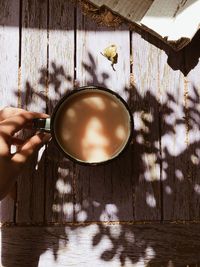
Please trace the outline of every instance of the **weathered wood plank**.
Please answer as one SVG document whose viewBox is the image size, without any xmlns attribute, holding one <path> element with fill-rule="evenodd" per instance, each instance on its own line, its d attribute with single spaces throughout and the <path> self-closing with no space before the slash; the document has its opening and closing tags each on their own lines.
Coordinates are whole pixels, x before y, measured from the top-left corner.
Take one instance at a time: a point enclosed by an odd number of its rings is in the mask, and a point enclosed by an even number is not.
<svg viewBox="0 0 200 267">
<path fill-rule="evenodd" d="M 49 2 L 49 28 L 51 29 L 49 32 L 49 45 L 48 47 L 49 51 L 48 56 L 49 66 L 48 89 L 48 112 L 51 114 L 55 105 L 66 92 L 72 89 L 74 78 L 74 51 L 75 47 L 74 38 L 74 13 L 74 5 L 69 1 L 62 0 L 60 1 L 53 0 Z M 48 146 L 47 166 L 46 175 L 47 178 L 46 183 L 46 213 L 45 217 L 48 222 L 52 221 L 57 222 L 73 221 L 73 217 L 73 164 L 64 158 L 51 142 Z"/>
<path fill-rule="evenodd" d="M 161 110 L 160 112 L 162 116 L 161 127 L 162 164 L 162 180 L 163 202 L 163 220 L 186 220 L 199 218 L 199 206 L 198 187 L 199 179 L 197 161 L 198 163 L 198 153 L 196 154 L 195 150 L 198 149 L 198 118 L 198 114 L 199 110 L 198 103 L 198 90 L 195 89 L 194 82 L 198 75 L 198 66 L 185 78 L 179 70 L 175 71 L 167 65 L 168 60 L 167 56 L 162 51 L 160 58 L 160 71 L 162 80 L 160 80 L 161 96 Z M 178 54 L 172 53 L 175 69 L 180 69 L 186 75 L 197 64 L 199 40 L 198 34 L 187 48 Z M 172 52 L 166 51 L 168 55 Z"/>
<path fill-rule="evenodd" d="M 79 266 L 83 267 L 94 266 L 111 266 L 115 267 L 126 266 L 151 266 L 155 267 L 166 266 L 200 266 L 200 257 L 199 253 L 200 245 L 200 241 L 199 224 L 155 224 L 133 225 L 121 224 L 117 225 L 95 224 L 90 225 L 58 227 L 9 227 L 1 229 L 2 257 L 2 266 L 15 266 L 19 267 L 32 266 L 38 266 L 42 267 L 47 266 L 51 267 L 66 266 Z"/>
<path fill-rule="evenodd" d="M 187 0 L 183 1 L 175 0 L 171 0 L 167 1 L 163 0 L 147 0 L 143 1 L 137 0 L 114 0 L 116 1 L 108 0 L 90 0 L 95 6 L 91 8 L 92 12 L 98 16 L 99 13 L 105 15 L 105 22 L 103 18 L 101 22 L 111 24 L 115 18 L 110 12 L 110 10 L 118 14 L 123 17 L 127 20 L 133 22 L 133 25 L 138 25 L 143 30 L 150 33 L 159 38 L 164 42 L 173 47 L 174 49 L 179 50 L 188 44 L 192 39 L 195 34 L 199 28 L 199 16 L 200 0 Z M 86 11 L 90 10 L 90 7 L 85 8 L 86 3 L 84 1 L 83 6 Z M 94 10 L 96 5 L 100 10 Z M 106 11 L 105 11 L 104 7 L 106 7 Z M 192 20 L 190 19 L 192 16 Z"/>
<path fill-rule="evenodd" d="M 118 0 L 114 1 L 110 0 L 99 0 L 101 1 L 95 0 L 89 0 L 95 4 L 95 5 L 100 6 L 104 5 L 108 7 L 116 12 L 132 21 L 139 23 L 147 11 L 151 6 L 154 0 L 147 0 L 140 2 L 142 1 L 134 0 L 130 0 L 122 1 Z"/>
<path fill-rule="evenodd" d="M 25 0 L 22 4 L 22 24 L 21 57 L 21 107 L 32 111 L 45 112 L 46 108 L 46 100 L 45 102 L 46 89 L 45 85 L 40 83 L 40 71 L 45 81 L 47 73 L 43 73 L 41 69 L 46 68 L 47 64 L 47 0 L 41 2 L 40 0 L 31 1 Z M 44 150 L 44 145 L 38 153 L 27 166 L 23 174 L 20 178 L 18 184 L 18 199 L 17 222 L 42 222 L 44 217 L 44 200 L 45 168 L 44 161 L 45 157 Z M 33 29 L 36 28 L 44 28 L 44 30 Z"/>
<path fill-rule="evenodd" d="M 87 85 L 94 84 L 109 88 L 119 93 L 124 99 L 128 100 L 126 89 L 129 85 L 130 79 L 130 47 L 129 32 L 124 26 L 116 31 L 103 27 L 98 26 L 90 19 L 82 15 L 78 9 L 77 20 L 77 27 L 79 30 L 77 33 L 77 48 L 76 52 L 77 58 L 76 64 L 77 66 L 76 70 L 77 83 L 80 85 Z M 91 167 L 86 167 L 76 166 L 75 175 L 76 183 L 76 200 L 75 215 L 77 221 L 99 221 L 128 220 L 134 219 L 133 218 L 131 173 L 132 169 L 129 149 L 124 155 L 112 163 L 105 166 Z M 118 53 L 118 63 L 114 66 L 115 72 L 111 66 L 111 62 L 100 53 L 106 48 L 112 44 L 116 44 Z M 88 31 L 88 26 L 91 30 Z"/>
<path fill-rule="evenodd" d="M 198 12 L 200 8 L 200 1 L 188 0 L 184 1 L 174 0 L 167 1 L 161 0 L 155 0 L 141 21 L 141 24 L 147 26 L 149 29 L 154 31 L 164 38 L 167 38 L 168 41 L 176 41 L 180 39 L 184 37 L 187 45 L 187 40 L 191 40 L 199 28 L 199 17 Z M 191 21 L 191 14 L 193 18 Z"/>
<path fill-rule="evenodd" d="M 132 110 L 134 114 L 134 131 L 133 154 L 133 158 L 132 162 L 133 166 L 134 196 L 134 208 L 135 220 L 159 220 L 161 217 L 161 206 L 160 183 L 160 142 L 159 119 L 159 90 L 158 79 L 162 77 L 159 76 L 159 67 L 158 58 L 160 50 L 143 39 L 142 39 L 140 35 L 134 32 L 132 34 L 132 48 L 133 62 L 132 69 L 133 75 L 132 80 L 133 86 L 132 91 L 130 91 Z"/>
<path fill-rule="evenodd" d="M 129 32 L 126 26 L 123 25 L 119 28 L 115 30 L 108 27 L 104 27 L 97 24 L 91 19 L 85 16 L 81 13 L 80 9 L 77 9 L 77 26 L 78 30 L 77 32 L 76 69 L 77 81 L 81 86 L 86 85 L 94 84 L 109 88 L 117 92 L 124 98 L 127 100 L 125 87 L 129 87 L 130 79 L 130 43 Z M 109 60 L 101 54 L 105 50 L 103 49 L 113 44 L 117 46 L 118 58 L 117 62 L 114 66 L 115 72 L 113 69 Z"/>
<path fill-rule="evenodd" d="M 200 97 L 200 79 L 199 75 L 200 71 L 200 64 L 198 63 L 196 67 L 191 70 L 185 79 L 184 103 L 184 107 L 187 135 L 187 147 L 183 153 L 186 159 L 185 163 L 187 172 L 185 173 L 184 178 L 180 183 L 183 183 L 184 190 L 182 198 L 184 198 L 184 202 L 187 202 L 187 218 L 194 220 L 198 220 L 200 215 L 200 174 L 199 170 L 200 154 L 200 137 L 199 133 L 200 125 L 200 107 L 199 103 Z M 200 44 L 199 33 L 194 39 L 192 43 L 186 48 L 184 52 L 185 60 L 185 69 L 190 70 L 192 65 L 194 67 L 196 62 L 199 57 L 199 46 Z M 183 168 L 183 162 L 180 166 L 180 169 Z"/>
<path fill-rule="evenodd" d="M 14 92 L 18 87 L 18 74 L 19 52 L 19 0 L 11 0 L 5 1 L 1 0 L 0 3 L 0 54 L 1 61 L 0 68 L 0 93 L 1 97 L 0 106 L 0 110 L 6 106 L 11 106 L 18 107 L 18 99 Z M 14 219 L 14 200 L 9 196 L 0 202 L 0 222 L 12 222 Z M 16 28 L 9 27 L 14 24 Z"/>
<path fill-rule="evenodd" d="M 179 70 L 175 71 L 167 64 L 167 55 L 162 51 L 159 56 L 159 64 L 160 76 L 159 83 L 161 99 L 161 105 L 160 110 L 161 118 L 160 125 L 161 129 L 162 165 L 162 172 L 161 176 L 162 182 L 163 208 L 163 220 L 185 220 L 189 219 L 189 203 L 190 195 L 189 191 L 188 168 L 187 164 L 188 152 L 188 134 L 187 125 L 185 117 L 187 116 L 185 110 L 187 89 L 185 85 L 183 74 Z M 177 56 L 176 61 L 182 58 Z"/>
</svg>

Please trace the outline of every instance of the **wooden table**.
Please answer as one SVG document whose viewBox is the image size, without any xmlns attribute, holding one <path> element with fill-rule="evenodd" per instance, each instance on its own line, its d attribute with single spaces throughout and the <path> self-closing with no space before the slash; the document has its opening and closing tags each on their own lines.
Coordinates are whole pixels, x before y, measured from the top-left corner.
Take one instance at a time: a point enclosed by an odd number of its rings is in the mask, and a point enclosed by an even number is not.
<svg viewBox="0 0 200 267">
<path fill-rule="evenodd" d="M 176 53 L 157 40 L 144 33 L 141 35 L 133 31 L 129 31 L 126 25 L 121 25 L 115 29 L 102 26 L 82 14 L 80 7 L 67 0 L 0 0 L 0 100 L 1 107 L 10 106 L 21 107 L 28 110 L 51 113 L 56 103 L 67 91 L 75 86 L 93 84 L 110 88 L 117 92 L 128 102 L 133 114 L 134 122 L 134 137 L 131 146 L 121 157 L 108 165 L 97 167 L 85 167 L 77 165 L 63 158 L 52 142 L 42 148 L 25 169 L 22 175 L 18 178 L 15 196 L 9 196 L 1 202 L 1 240 L 2 266 L 35 266 L 77 266 L 81 267 L 92 266 L 200 266 L 200 233 L 199 229 L 200 215 L 200 172 L 199 168 L 200 156 L 200 105 L 199 101 L 200 87 L 200 65 L 198 61 L 200 54 L 200 34 L 198 33 L 190 45 L 183 50 Z M 116 44 L 118 51 L 118 62 L 113 70 L 109 61 L 100 54 L 109 44 Z"/>
</svg>

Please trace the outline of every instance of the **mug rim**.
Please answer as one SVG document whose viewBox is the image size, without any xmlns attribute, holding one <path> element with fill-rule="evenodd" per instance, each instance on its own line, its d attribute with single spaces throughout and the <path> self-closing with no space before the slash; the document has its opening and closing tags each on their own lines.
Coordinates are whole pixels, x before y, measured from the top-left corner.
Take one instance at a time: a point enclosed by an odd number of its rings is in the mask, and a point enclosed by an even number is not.
<svg viewBox="0 0 200 267">
<path fill-rule="evenodd" d="M 114 160 L 120 156 L 127 148 L 131 141 L 133 134 L 133 117 L 130 109 L 127 103 L 119 94 L 112 90 L 101 86 L 91 85 L 87 86 L 86 84 L 86 86 L 82 86 L 80 87 L 74 88 L 74 90 L 67 92 L 57 103 L 53 110 L 53 112 L 51 116 L 50 129 L 51 135 L 54 142 L 56 146 L 63 155 L 75 163 L 77 163 L 86 166 L 93 166 L 106 164 Z M 130 129 L 129 136 L 123 148 L 113 157 L 109 159 L 103 161 L 97 162 L 85 162 L 76 158 L 73 157 L 64 150 L 61 146 L 57 140 L 56 135 L 54 129 L 54 122 L 56 115 L 57 112 L 61 104 L 69 97 L 82 91 L 91 90 L 93 89 L 96 90 L 101 90 L 103 91 L 111 94 L 118 98 L 119 100 L 125 107 L 128 112 L 129 116 Z"/>
</svg>

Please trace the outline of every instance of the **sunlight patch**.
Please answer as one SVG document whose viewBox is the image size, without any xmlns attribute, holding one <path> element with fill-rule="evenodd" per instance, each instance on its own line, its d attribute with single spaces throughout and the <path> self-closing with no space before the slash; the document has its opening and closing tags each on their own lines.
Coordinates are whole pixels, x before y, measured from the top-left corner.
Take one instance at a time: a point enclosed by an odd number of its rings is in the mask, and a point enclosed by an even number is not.
<svg viewBox="0 0 200 267">
<path fill-rule="evenodd" d="M 153 117 L 152 119 L 150 115 L 152 114 L 145 113 L 142 111 L 140 112 L 135 112 L 134 115 L 134 129 L 137 131 L 143 130 L 143 132 L 148 133 L 149 133 L 149 129 L 146 125 L 145 122 L 146 117 L 147 119 L 146 121 L 153 119 Z M 149 118 L 148 116 L 149 114 Z"/>
<path fill-rule="evenodd" d="M 65 177 L 70 174 L 69 169 L 65 168 L 64 168 L 59 167 L 58 169 L 58 173 L 65 176 Z"/>
<path fill-rule="evenodd" d="M 117 239 L 118 238 L 120 237 L 122 229 L 122 226 L 121 225 L 117 225 L 117 227 L 109 227 L 109 230 L 112 237 Z"/>
<path fill-rule="evenodd" d="M 93 96 L 89 98 L 87 98 L 82 100 L 83 102 L 98 110 L 104 110 L 106 107 L 104 101 L 97 96 Z"/>
<path fill-rule="evenodd" d="M 198 165 L 199 163 L 199 158 L 195 155 L 191 155 L 191 160 L 194 165 Z"/>
<path fill-rule="evenodd" d="M 145 251 L 145 258 L 149 260 L 153 260 L 151 259 L 155 258 L 156 254 L 154 250 L 151 246 L 148 246 Z"/>
<path fill-rule="evenodd" d="M 78 212 L 76 216 L 77 217 L 77 221 L 79 222 L 83 222 L 86 221 L 88 216 L 87 215 L 86 211 L 82 210 Z"/>
<path fill-rule="evenodd" d="M 184 179 L 183 174 L 181 170 L 177 169 L 176 171 L 175 169 L 175 173 L 176 177 L 179 181 L 183 181 Z"/>
<path fill-rule="evenodd" d="M 162 171 L 161 180 L 163 181 L 167 179 L 167 173 L 166 169 L 168 168 L 168 163 L 164 161 L 162 163 Z"/>
<path fill-rule="evenodd" d="M 118 220 L 118 216 L 116 214 L 118 211 L 118 207 L 117 209 L 116 205 L 112 204 L 106 204 L 105 207 L 104 211 L 103 209 L 101 216 L 100 214 L 100 221 L 114 220 Z"/>
<path fill-rule="evenodd" d="M 125 128 L 121 125 L 119 125 L 116 130 L 116 138 L 117 136 L 120 140 L 124 140 L 126 137 L 126 132 Z"/>
<path fill-rule="evenodd" d="M 134 266 L 137 267 L 143 267 L 148 266 L 148 264 L 151 260 L 155 258 L 156 254 L 153 248 L 149 246 L 145 249 L 145 251 L 144 256 L 141 256 L 138 261 Z M 130 266 L 132 266 L 131 264 Z"/>
<path fill-rule="evenodd" d="M 59 204 L 53 204 L 52 207 L 52 211 L 58 213 L 62 212 L 61 211 L 61 205 Z"/>
<path fill-rule="evenodd" d="M 59 193 L 63 194 L 67 194 L 71 193 L 72 189 L 72 187 L 69 183 L 65 183 L 62 179 L 58 179 L 56 183 L 56 188 L 59 192 Z"/>
<path fill-rule="evenodd" d="M 166 149 L 169 152 L 170 156 L 177 156 L 184 152 L 187 148 L 186 139 L 186 132 L 185 125 L 179 125 L 174 128 L 174 129 L 176 132 L 172 134 L 166 134 L 163 136 L 162 137 L 162 142 L 164 149 L 162 150 Z"/>
<path fill-rule="evenodd" d="M 195 192 L 200 195 L 200 185 L 199 184 L 195 184 L 194 189 Z"/>
<path fill-rule="evenodd" d="M 200 156 L 200 149 L 198 147 L 195 151 L 196 154 L 199 158 Z"/>
<path fill-rule="evenodd" d="M 63 212 L 66 216 L 70 216 L 73 215 L 73 203 L 71 202 L 67 203 L 66 202 L 63 206 Z"/>
<path fill-rule="evenodd" d="M 151 123 L 153 122 L 153 115 L 150 113 L 143 113 L 142 116 L 143 120 L 144 120 Z"/>
<path fill-rule="evenodd" d="M 164 170 L 162 170 L 161 181 L 165 181 L 167 178 L 167 172 Z"/>
<path fill-rule="evenodd" d="M 76 203 L 75 206 L 75 211 L 78 212 L 81 210 L 81 205 L 78 203 Z"/>
<path fill-rule="evenodd" d="M 43 145 L 39 150 L 38 152 L 37 163 L 35 167 L 35 170 L 38 170 L 39 163 L 41 159 L 45 149 L 45 145 Z"/>
<path fill-rule="evenodd" d="M 66 112 L 65 113 L 71 120 L 75 121 L 76 115 L 76 113 L 74 109 L 72 108 L 68 108 Z"/>
<path fill-rule="evenodd" d="M 142 159 L 145 166 L 146 164 L 146 171 L 144 173 L 145 180 L 150 182 L 152 181 L 159 180 L 160 174 L 160 165 L 161 164 L 157 163 L 157 159 L 158 160 L 156 155 L 153 153 L 150 154 L 144 153 L 144 155 L 142 155 Z"/>
<path fill-rule="evenodd" d="M 137 137 L 136 135 L 136 142 L 140 144 L 143 144 L 144 142 L 144 137 L 142 135 L 138 135 Z"/>
<path fill-rule="evenodd" d="M 165 192 L 169 195 L 171 195 L 172 194 L 172 190 L 170 186 L 166 186 L 165 188 Z"/>
<path fill-rule="evenodd" d="M 101 204 L 99 202 L 95 201 L 92 202 L 92 203 L 94 207 L 99 207 Z"/>
<path fill-rule="evenodd" d="M 157 207 L 156 206 L 156 201 L 155 197 L 151 194 L 147 192 L 146 195 L 146 201 L 147 205 L 153 208 Z"/>
</svg>

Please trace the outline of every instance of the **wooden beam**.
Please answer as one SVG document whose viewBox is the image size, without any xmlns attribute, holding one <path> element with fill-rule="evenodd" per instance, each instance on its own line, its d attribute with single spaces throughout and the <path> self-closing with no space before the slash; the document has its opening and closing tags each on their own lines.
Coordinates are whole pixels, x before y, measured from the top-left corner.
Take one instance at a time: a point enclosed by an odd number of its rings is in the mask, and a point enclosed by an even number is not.
<svg viewBox="0 0 200 267">
<path fill-rule="evenodd" d="M 72 225 L 56 227 L 6 227 L 1 229 L 2 262 L 2 266 L 15 266 L 19 267 L 32 266 L 47 266 L 51 267 L 68 266 L 109 266 L 113 267 L 126 266 L 157 266 L 199 266 L 200 262 L 200 257 L 199 253 L 200 247 L 200 241 L 199 224 L 177 224 L 145 224 L 141 225 L 127 224 L 94 224 Z"/>
</svg>

